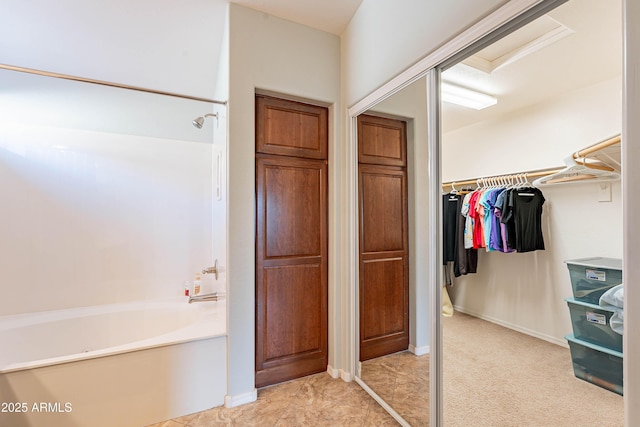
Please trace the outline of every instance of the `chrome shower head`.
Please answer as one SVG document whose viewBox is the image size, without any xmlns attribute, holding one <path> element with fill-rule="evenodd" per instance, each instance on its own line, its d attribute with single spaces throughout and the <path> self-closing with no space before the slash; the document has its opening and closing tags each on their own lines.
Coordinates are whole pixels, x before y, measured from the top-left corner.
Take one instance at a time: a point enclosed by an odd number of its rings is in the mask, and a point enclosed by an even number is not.
<svg viewBox="0 0 640 427">
<path fill-rule="evenodd" d="M 200 116 L 193 120 L 192 123 L 196 128 L 201 129 L 203 125 L 204 121 L 204 117 Z"/>
<path fill-rule="evenodd" d="M 202 116 L 198 117 L 192 121 L 192 123 L 196 128 L 201 129 L 203 126 L 205 118 L 210 116 L 213 117 L 218 118 L 218 113 L 209 113 Z"/>
</svg>

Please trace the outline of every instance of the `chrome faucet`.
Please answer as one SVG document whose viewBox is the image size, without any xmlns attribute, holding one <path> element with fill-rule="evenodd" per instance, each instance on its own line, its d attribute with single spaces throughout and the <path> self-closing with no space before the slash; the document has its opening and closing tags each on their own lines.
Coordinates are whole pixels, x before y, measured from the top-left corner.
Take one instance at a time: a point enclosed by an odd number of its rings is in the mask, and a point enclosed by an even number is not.
<svg viewBox="0 0 640 427">
<path fill-rule="evenodd" d="M 204 294 L 192 296 L 189 297 L 188 303 L 196 302 L 213 301 L 217 301 L 225 296 L 217 292 L 213 292 L 213 293 Z"/>
<path fill-rule="evenodd" d="M 218 260 L 216 259 L 214 263 L 214 266 L 207 268 L 206 268 L 202 270 L 202 274 L 214 274 L 215 279 L 217 280 L 218 278 Z"/>
</svg>

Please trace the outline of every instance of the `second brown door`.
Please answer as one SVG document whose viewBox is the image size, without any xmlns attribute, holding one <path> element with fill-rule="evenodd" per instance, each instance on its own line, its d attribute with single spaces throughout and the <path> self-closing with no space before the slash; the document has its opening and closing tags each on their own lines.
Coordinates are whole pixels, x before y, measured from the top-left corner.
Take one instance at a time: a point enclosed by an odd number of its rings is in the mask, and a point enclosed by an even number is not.
<svg viewBox="0 0 640 427">
<path fill-rule="evenodd" d="M 359 287 L 360 311 L 360 360 L 362 361 L 408 349 L 409 340 L 408 253 L 408 219 L 406 155 L 406 122 L 362 114 L 358 119 L 359 187 L 360 283 Z"/>
</svg>

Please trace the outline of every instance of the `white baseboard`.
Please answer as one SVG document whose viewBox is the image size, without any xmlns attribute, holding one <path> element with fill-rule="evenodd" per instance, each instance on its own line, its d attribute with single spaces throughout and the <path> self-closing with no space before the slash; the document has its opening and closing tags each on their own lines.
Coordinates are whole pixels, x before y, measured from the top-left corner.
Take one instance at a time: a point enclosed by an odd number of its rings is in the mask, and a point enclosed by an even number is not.
<svg viewBox="0 0 640 427">
<path fill-rule="evenodd" d="M 340 372 L 340 377 L 343 381 L 348 382 L 352 382 L 354 379 L 354 375 L 341 369 Z"/>
<path fill-rule="evenodd" d="M 234 396 L 225 395 L 225 400 L 225 404 L 224 402 L 225 407 L 230 408 L 236 407 L 242 405 L 253 402 L 257 400 L 257 389 L 254 389 L 253 391 Z"/>
<path fill-rule="evenodd" d="M 340 377 L 340 370 L 332 367 L 329 365 L 327 365 L 327 372 L 332 378 L 336 379 Z"/>
<path fill-rule="evenodd" d="M 417 356 L 419 356 L 427 354 L 430 352 L 430 346 L 423 346 L 417 347 L 413 345 L 410 344 L 408 350 L 412 353 Z"/>
<path fill-rule="evenodd" d="M 353 376 L 352 374 L 341 369 L 337 369 L 332 367 L 329 365 L 327 367 L 327 372 L 331 377 L 336 379 L 339 378 L 346 382 L 350 382 L 353 381 Z"/>
<path fill-rule="evenodd" d="M 476 317 L 481 319 L 504 327 L 542 340 L 567 348 L 569 347 L 566 341 L 549 335 L 540 333 L 536 331 L 513 324 L 493 317 L 467 310 L 454 304 L 454 310 L 472 316 Z"/>
</svg>

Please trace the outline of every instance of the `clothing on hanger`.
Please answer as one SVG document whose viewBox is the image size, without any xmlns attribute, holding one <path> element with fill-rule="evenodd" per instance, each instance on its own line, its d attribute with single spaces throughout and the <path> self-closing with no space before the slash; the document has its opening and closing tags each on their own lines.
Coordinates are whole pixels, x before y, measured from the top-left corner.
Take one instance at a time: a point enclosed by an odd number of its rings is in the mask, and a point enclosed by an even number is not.
<svg viewBox="0 0 640 427">
<path fill-rule="evenodd" d="M 465 218 L 465 225 L 463 233 L 463 244 L 465 248 L 485 249 L 487 252 L 496 251 L 507 253 L 514 252 L 526 252 L 538 250 L 544 250 L 544 240 L 542 234 L 542 207 L 545 199 L 540 190 L 532 187 L 525 183 L 526 185 L 481 187 L 466 195 L 461 202 L 461 213 Z"/>
<path fill-rule="evenodd" d="M 445 266 L 453 262 L 453 275 L 457 277 L 471 273 L 475 273 L 477 269 L 477 250 L 472 248 L 466 248 L 465 243 L 465 225 L 467 218 L 463 213 L 463 206 L 468 213 L 469 204 L 463 201 L 468 199 L 469 193 L 463 198 L 460 194 L 454 193 L 448 193 L 443 195 L 443 262 Z"/>
<path fill-rule="evenodd" d="M 507 224 L 512 223 L 513 237 L 513 246 L 517 252 L 527 252 L 545 249 L 542 228 L 542 209 L 545 199 L 542 193 L 539 189 L 531 187 L 512 189 L 505 201 L 507 207 L 508 215 L 502 217 L 501 221 Z"/>
</svg>

